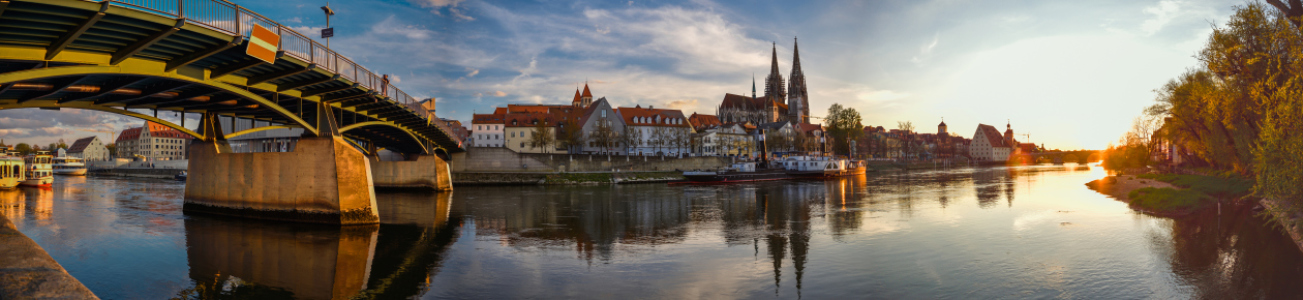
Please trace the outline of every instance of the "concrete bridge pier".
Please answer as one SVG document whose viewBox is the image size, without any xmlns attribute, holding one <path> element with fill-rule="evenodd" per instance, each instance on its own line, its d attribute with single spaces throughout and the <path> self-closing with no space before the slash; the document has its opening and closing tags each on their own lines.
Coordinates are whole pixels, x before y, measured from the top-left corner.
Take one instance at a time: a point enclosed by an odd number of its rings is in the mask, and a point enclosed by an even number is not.
<svg viewBox="0 0 1303 300">
<path fill-rule="evenodd" d="M 426 189 L 438 191 L 452 191 L 452 186 L 448 160 L 438 155 L 416 154 L 407 154 L 404 161 L 383 161 L 375 156 L 369 156 L 375 188 L 422 189 Z"/>
<path fill-rule="evenodd" d="M 369 159 L 339 135 L 330 112 L 318 107 L 319 136 L 300 138 L 293 152 L 233 153 L 222 134 L 215 114 L 206 113 L 201 121 L 200 128 L 205 139 L 189 147 L 189 176 L 186 186 L 183 210 L 188 213 L 205 213 L 259 219 L 334 224 L 373 224 L 379 222 Z"/>
</svg>

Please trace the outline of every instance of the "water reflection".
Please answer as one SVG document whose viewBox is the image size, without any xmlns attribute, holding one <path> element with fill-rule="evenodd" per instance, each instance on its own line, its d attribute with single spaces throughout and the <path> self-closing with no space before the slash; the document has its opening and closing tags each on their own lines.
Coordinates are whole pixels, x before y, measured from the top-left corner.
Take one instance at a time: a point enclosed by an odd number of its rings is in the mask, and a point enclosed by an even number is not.
<svg viewBox="0 0 1303 300">
<path fill-rule="evenodd" d="M 335 227 L 182 215 L 179 209 L 182 186 L 174 183 L 97 178 L 64 178 L 51 189 L 0 190 L 0 210 L 102 298 L 271 298 L 325 299 L 458 298 L 525 298 L 543 295 L 564 298 L 1043 298 L 1089 295 L 1102 298 L 1289 298 L 1302 293 L 1303 256 L 1284 235 L 1240 207 L 1226 207 L 1177 221 L 1132 213 L 1125 205 L 1083 188 L 1083 183 L 1103 175 L 1100 170 L 1048 165 L 1031 167 L 964 169 L 871 175 L 836 180 L 712 186 L 621 185 L 546 187 L 459 187 L 455 194 L 388 193 L 376 195 L 382 225 Z"/>
<path fill-rule="evenodd" d="M 447 230 L 449 194 L 432 195 L 420 194 L 379 194 L 377 200 L 383 224 L 339 227 L 202 216 L 193 216 L 184 220 L 190 275 L 196 286 L 179 292 L 178 298 L 197 299 L 291 298 L 303 299 L 378 298 L 407 297 L 420 294 L 421 284 L 434 275 L 440 250 L 451 242 L 451 230 Z"/>
</svg>

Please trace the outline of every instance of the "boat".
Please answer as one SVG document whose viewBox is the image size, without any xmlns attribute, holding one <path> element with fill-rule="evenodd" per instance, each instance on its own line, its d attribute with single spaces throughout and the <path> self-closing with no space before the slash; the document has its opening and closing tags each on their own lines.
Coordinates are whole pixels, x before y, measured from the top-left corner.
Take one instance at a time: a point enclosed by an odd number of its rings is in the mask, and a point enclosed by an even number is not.
<svg viewBox="0 0 1303 300">
<path fill-rule="evenodd" d="M 52 160 L 53 156 L 47 151 L 41 151 L 36 154 L 23 157 L 26 172 L 25 176 L 25 180 L 21 181 L 19 185 L 41 187 L 50 187 L 53 181 Z"/>
<path fill-rule="evenodd" d="M 793 156 L 781 162 L 788 175 L 799 178 L 827 178 L 860 175 L 865 174 L 867 167 L 863 161 L 835 158 L 823 156 Z"/>
<path fill-rule="evenodd" d="M 186 181 L 188 176 L 187 172 L 185 171 L 181 171 L 181 172 L 175 175 L 174 176 L 174 180 L 181 181 Z"/>
<path fill-rule="evenodd" d="M 735 163 L 731 166 L 720 170 L 710 171 L 686 171 L 683 175 L 688 181 L 696 183 L 725 183 L 746 182 L 776 180 L 789 179 L 790 177 L 783 169 L 757 168 L 756 163 L 752 162 Z"/>
<path fill-rule="evenodd" d="M 57 175 L 62 175 L 83 176 L 87 174 L 87 168 L 81 158 L 73 157 L 53 157 L 53 173 Z"/>
<path fill-rule="evenodd" d="M 10 156 L 4 153 L 0 153 L 0 189 L 10 189 L 15 187 L 25 179 L 24 162 L 22 158 L 14 156 Z"/>
</svg>

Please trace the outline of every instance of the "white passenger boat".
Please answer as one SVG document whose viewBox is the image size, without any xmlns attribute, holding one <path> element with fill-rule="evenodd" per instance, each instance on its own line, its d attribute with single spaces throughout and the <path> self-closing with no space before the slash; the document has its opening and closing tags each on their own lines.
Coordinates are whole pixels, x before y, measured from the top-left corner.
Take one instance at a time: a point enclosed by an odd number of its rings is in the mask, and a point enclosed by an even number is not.
<svg viewBox="0 0 1303 300">
<path fill-rule="evenodd" d="M 19 184 L 24 186 L 47 187 L 51 187 L 53 180 L 52 162 L 53 156 L 46 151 L 42 151 L 34 155 L 29 155 L 23 158 L 25 167 L 25 179 Z"/>
<path fill-rule="evenodd" d="M 15 187 L 25 179 L 24 162 L 22 158 L 14 156 L 10 156 L 4 153 L 0 153 L 0 189 L 9 189 Z"/>
<path fill-rule="evenodd" d="M 87 167 L 81 158 L 73 157 L 53 157 L 53 166 L 52 170 L 55 175 L 60 175 L 83 176 L 87 174 Z"/>
</svg>

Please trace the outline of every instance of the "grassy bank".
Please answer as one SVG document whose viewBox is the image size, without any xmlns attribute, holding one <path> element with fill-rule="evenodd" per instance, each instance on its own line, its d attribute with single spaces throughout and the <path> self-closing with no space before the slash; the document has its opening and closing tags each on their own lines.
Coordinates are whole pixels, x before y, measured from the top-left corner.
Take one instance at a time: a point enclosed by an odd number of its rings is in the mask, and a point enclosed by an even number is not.
<svg viewBox="0 0 1303 300">
<path fill-rule="evenodd" d="M 1210 206 L 1224 199 L 1237 199 L 1248 196 L 1251 192 L 1253 181 L 1233 176 L 1216 176 L 1173 174 L 1141 174 L 1133 176 L 1129 175 L 1111 176 L 1086 184 L 1091 188 L 1103 193 L 1111 195 L 1120 200 L 1126 202 L 1134 209 L 1155 215 L 1169 217 L 1181 217 Z"/>
</svg>

